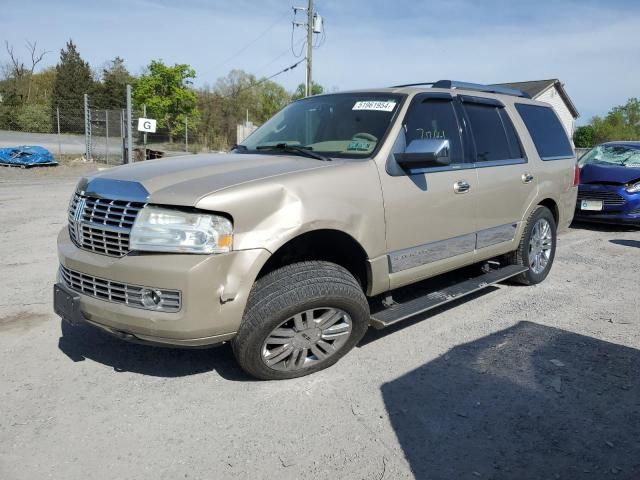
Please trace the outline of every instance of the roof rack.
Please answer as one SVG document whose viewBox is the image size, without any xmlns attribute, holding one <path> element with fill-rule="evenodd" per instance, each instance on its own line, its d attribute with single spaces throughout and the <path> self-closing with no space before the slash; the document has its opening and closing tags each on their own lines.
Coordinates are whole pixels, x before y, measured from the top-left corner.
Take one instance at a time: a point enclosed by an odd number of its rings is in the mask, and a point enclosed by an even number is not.
<svg viewBox="0 0 640 480">
<path fill-rule="evenodd" d="M 392 88 L 400 88 L 414 86 L 430 85 L 433 88 L 456 89 L 460 89 L 476 91 L 499 94 L 510 95 L 525 98 L 531 98 L 530 95 L 523 91 L 513 88 L 501 86 L 479 84 L 448 80 L 440 80 L 436 82 L 425 82 L 393 86 Z"/>
</svg>

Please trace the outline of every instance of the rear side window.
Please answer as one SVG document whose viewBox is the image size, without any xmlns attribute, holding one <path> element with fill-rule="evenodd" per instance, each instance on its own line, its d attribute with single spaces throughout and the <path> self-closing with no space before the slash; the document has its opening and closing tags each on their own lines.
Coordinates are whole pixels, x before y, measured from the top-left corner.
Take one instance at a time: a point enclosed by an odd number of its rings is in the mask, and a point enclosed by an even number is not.
<svg viewBox="0 0 640 480">
<path fill-rule="evenodd" d="M 542 160 L 552 160 L 566 158 L 572 158 L 574 155 L 572 147 L 565 131 L 559 119 L 551 107 L 516 103 L 515 107 L 522 118 L 530 134 L 539 155 Z"/>
<path fill-rule="evenodd" d="M 476 148 L 476 162 L 487 162 L 523 158 L 522 151 L 513 126 L 508 116 L 502 107 L 490 104 L 465 102 L 464 107 L 467 114 Z"/>
</svg>

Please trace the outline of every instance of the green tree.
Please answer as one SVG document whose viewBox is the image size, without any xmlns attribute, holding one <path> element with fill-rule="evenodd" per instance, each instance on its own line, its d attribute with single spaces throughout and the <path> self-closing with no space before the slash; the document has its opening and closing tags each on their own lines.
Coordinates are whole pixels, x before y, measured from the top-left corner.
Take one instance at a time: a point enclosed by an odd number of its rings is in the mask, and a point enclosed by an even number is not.
<svg viewBox="0 0 640 480">
<path fill-rule="evenodd" d="M 134 85 L 135 78 L 130 74 L 125 65 L 123 59 L 119 57 L 114 57 L 102 71 L 101 83 L 97 89 L 95 105 L 99 108 L 104 109 L 122 109 L 126 108 L 126 84 Z"/>
<path fill-rule="evenodd" d="M 574 143 L 576 148 L 590 148 L 595 145 L 594 140 L 594 136 L 595 132 L 592 125 L 588 125 L 584 126 L 576 127 L 574 134 Z"/>
<path fill-rule="evenodd" d="M 291 100 L 290 94 L 281 85 L 269 80 L 260 82 L 256 89 L 257 103 L 255 111 L 255 119 L 258 124 L 264 123 L 276 113 L 287 105 Z"/>
<path fill-rule="evenodd" d="M 199 117 L 197 106 L 197 94 L 191 89 L 192 81 L 196 76 L 195 70 L 186 64 L 176 64 L 172 66 L 167 66 L 160 60 L 153 60 L 148 67 L 147 72 L 138 79 L 133 94 L 133 100 L 136 108 L 140 110 L 146 104 L 148 117 L 157 119 L 159 128 L 167 130 L 171 143 L 174 137 L 184 133 L 186 119 L 192 129 L 196 127 Z"/>
<path fill-rule="evenodd" d="M 84 107 L 83 94 L 92 94 L 95 86 L 91 70 L 88 63 L 82 59 L 73 40 L 68 40 L 66 48 L 61 50 L 60 61 L 56 67 L 55 81 L 53 86 L 52 111 L 52 119 L 56 114 L 56 107 L 60 108 L 60 123 L 62 131 L 83 131 L 84 127 L 83 113 Z"/>
<path fill-rule="evenodd" d="M 625 105 L 617 106 L 610 110 L 607 115 L 603 118 L 597 116 L 592 118 L 590 123 L 594 131 L 594 141 L 596 144 L 608 141 L 621 140 L 640 140 L 640 99 L 636 98 L 630 98 Z"/>
<path fill-rule="evenodd" d="M 304 83 L 300 83 L 292 95 L 292 101 L 301 99 L 305 97 L 305 93 L 306 87 Z M 312 90 L 311 94 L 314 95 L 322 94 L 324 92 L 324 88 L 322 85 L 312 82 Z"/>
</svg>

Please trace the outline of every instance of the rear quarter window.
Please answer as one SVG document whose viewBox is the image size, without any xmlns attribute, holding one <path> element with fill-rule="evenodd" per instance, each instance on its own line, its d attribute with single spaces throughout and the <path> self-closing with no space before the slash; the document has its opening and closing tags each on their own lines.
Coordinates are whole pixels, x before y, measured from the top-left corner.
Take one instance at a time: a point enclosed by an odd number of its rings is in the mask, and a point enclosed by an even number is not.
<svg viewBox="0 0 640 480">
<path fill-rule="evenodd" d="M 529 132 L 535 146 L 539 155 L 542 160 L 553 160 L 569 158 L 573 158 L 574 154 L 573 149 L 566 133 L 558 117 L 551 107 L 547 107 L 535 105 L 516 103 L 515 106 Z"/>
</svg>

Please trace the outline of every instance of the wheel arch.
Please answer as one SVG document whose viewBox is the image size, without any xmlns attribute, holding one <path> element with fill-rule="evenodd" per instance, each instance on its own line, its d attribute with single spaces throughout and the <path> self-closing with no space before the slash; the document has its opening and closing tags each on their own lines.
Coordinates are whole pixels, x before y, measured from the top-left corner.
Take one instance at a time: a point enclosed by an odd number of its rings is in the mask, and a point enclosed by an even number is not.
<svg viewBox="0 0 640 480">
<path fill-rule="evenodd" d="M 543 206 L 549 209 L 553 215 L 556 226 L 559 225 L 560 217 L 559 208 L 557 202 L 551 198 L 548 197 L 538 202 L 538 205 Z"/>
<path fill-rule="evenodd" d="M 367 253 L 360 243 L 347 233 L 339 230 L 325 228 L 303 232 L 290 239 L 275 250 L 260 270 L 256 280 L 276 269 L 289 264 L 303 261 L 316 260 L 323 260 L 338 264 L 348 270 L 360 284 L 363 290 L 367 292 L 371 279 L 371 275 Z"/>
</svg>

